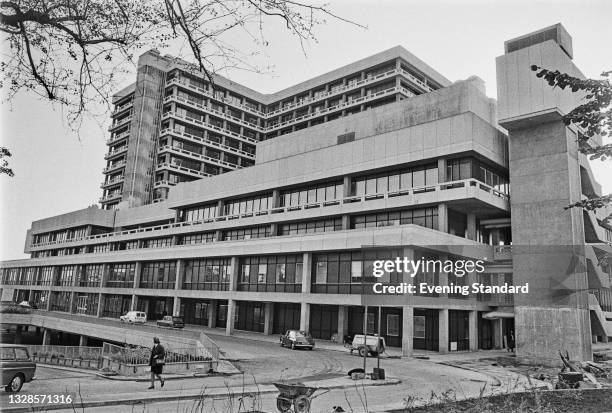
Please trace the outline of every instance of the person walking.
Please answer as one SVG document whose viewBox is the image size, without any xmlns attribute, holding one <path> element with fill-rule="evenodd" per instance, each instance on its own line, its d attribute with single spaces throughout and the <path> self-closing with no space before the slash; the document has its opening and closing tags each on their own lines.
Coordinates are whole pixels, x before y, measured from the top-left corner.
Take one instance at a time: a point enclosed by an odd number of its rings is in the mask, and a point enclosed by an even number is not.
<svg viewBox="0 0 612 413">
<path fill-rule="evenodd" d="M 151 385 L 147 389 L 154 389 L 155 377 L 159 378 L 162 387 L 164 387 L 165 381 L 161 376 L 165 362 L 165 351 L 164 347 L 160 343 L 159 337 L 153 337 L 154 345 L 151 351 L 149 363 L 151 370 Z"/>
</svg>

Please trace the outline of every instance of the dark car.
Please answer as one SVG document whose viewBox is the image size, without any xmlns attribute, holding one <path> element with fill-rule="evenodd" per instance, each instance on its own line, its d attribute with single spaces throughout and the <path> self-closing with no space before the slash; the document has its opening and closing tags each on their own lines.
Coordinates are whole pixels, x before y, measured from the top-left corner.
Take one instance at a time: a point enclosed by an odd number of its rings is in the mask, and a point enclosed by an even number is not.
<svg viewBox="0 0 612 413">
<path fill-rule="evenodd" d="M 280 336 L 280 344 L 282 348 L 286 346 L 292 349 L 301 348 L 306 348 L 310 350 L 314 348 L 315 344 L 314 340 L 310 334 L 306 332 L 297 330 L 288 330 L 285 334 Z"/>
<path fill-rule="evenodd" d="M 0 344 L 0 368 L 2 381 L 1 385 L 4 386 L 7 392 L 16 392 L 20 391 L 24 383 L 30 382 L 35 379 L 36 363 L 32 362 L 26 347 L 20 345 Z"/>
<path fill-rule="evenodd" d="M 180 328 L 184 328 L 184 323 L 182 318 L 178 317 L 169 316 L 165 316 L 161 319 L 157 321 L 157 326 L 160 327 Z"/>
</svg>

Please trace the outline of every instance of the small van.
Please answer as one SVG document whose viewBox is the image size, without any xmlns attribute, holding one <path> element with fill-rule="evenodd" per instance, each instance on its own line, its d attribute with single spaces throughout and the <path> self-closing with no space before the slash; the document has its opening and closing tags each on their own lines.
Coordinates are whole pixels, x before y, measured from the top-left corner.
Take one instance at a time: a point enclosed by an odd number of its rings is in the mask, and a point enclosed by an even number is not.
<svg viewBox="0 0 612 413">
<path fill-rule="evenodd" d="M 135 311 L 129 311 L 124 315 L 120 316 L 120 321 L 123 323 L 127 322 L 132 324 L 137 323 L 143 324 L 147 322 L 147 316 L 145 312 Z"/>
</svg>

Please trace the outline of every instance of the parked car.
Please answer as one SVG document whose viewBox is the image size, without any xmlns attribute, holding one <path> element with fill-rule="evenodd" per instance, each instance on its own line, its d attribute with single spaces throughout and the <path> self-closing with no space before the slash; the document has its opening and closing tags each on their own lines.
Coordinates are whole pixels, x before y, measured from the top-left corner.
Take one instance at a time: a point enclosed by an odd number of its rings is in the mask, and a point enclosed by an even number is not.
<svg viewBox="0 0 612 413">
<path fill-rule="evenodd" d="M 146 313 L 138 311 L 129 311 L 124 315 L 120 316 L 120 321 L 122 322 L 133 323 L 139 323 L 143 324 L 147 322 L 147 317 Z"/>
<path fill-rule="evenodd" d="M 26 346 L 7 344 L 0 344 L 0 355 L 1 385 L 5 387 L 6 392 L 16 392 L 20 391 L 24 383 L 30 382 L 35 379 L 36 363 L 32 362 Z"/>
<path fill-rule="evenodd" d="M 181 317 L 169 316 L 164 316 L 164 317 L 156 322 L 158 327 L 182 328 L 184 327 L 184 323 L 182 318 Z"/>
<path fill-rule="evenodd" d="M 310 334 L 306 332 L 297 330 L 288 330 L 285 334 L 280 336 L 280 344 L 282 348 L 286 346 L 292 349 L 301 348 L 306 348 L 310 350 L 314 348 L 315 344 L 314 340 Z"/>
</svg>

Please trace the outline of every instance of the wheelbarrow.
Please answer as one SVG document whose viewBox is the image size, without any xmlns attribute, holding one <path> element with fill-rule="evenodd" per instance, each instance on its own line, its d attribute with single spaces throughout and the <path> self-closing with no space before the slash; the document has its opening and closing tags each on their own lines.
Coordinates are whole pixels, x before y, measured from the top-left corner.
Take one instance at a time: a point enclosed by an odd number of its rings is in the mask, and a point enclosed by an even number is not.
<svg viewBox="0 0 612 413">
<path fill-rule="evenodd" d="M 311 387 L 307 386 L 302 383 L 272 383 L 276 386 L 280 393 L 277 397 L 276 405 L 279 412 L 290 412 L 292 405 L 294 413 L 306 413 L 310 412 L 311 403 L 313 399 L 330 391 L 330 389 L 321 387 Z M 313 397 L 314 393 L 320 390 L 324 391 Z"/>
</svg>

